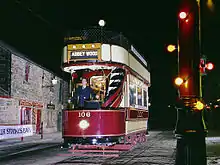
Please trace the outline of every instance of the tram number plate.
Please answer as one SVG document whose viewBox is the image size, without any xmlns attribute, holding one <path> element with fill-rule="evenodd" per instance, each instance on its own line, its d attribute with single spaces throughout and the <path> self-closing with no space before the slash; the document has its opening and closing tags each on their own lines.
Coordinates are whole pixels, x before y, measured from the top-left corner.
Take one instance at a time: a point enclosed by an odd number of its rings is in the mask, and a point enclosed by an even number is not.
<svg viewBox="0 0 220 165">
<path fill-rule="evenodd" d="M 78 117 L 82 118 L 87 117 L 89 118 L 91 116 L 90 112 L 79 112 L 78 115 Z"/>
</svg>

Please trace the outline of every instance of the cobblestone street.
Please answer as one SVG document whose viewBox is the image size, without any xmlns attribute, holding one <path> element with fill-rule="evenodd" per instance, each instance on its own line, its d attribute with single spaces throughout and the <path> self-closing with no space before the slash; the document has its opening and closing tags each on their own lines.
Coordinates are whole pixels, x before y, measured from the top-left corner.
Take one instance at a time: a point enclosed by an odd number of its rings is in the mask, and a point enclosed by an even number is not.
<svg viewBox="0 0 220 165">
<path fill-rule="evenodd" d="M 72 164 L 81 165 L 85 164 L 89 165 L 93 164 L 106 165 L 120 165 L 124 164 L 129 165 L 135 164 L 136 165 L 173 165 L 175 160 L 175 154 L 176 140 L 174 136 L 172 131 L 150 131 L 149 135 L 146 142 L 138 145 L 130 151 L 124 152 L 119 153 L 120 157 L 105 158 L 107 157 L 96 157 L 82 156 L 84 157 L 71 156 L 67 149 L 63 149 L 57 145 L 63 140 L 59 135 L 59 139 L 57 134 L 53 135 L 58 138 L 52 139 L 52 135 L 44 138 L 46 140 L 38 140 L 33 141 L 33 146 L 38 145 L 40 149 L 44 145 L 51 145 L 56 142 L 58 142 L 56 146 L 48 148 L 45 146 L 45 149 L 36 150 L 35 152 L 25 152 L 24 154 L 20 154 L 11 158 L 10 157 L 6 159 L 0 161 L 0 165 L 63 165 Z M 220 164 L 220 138 L 216 137 L 207 137 L 206 140 L 207 147 L 208 165 L 216 165 Z M 2 152 L 8 148 L 2 147 Z M 30 141 L 27 145 L 31 146 Z M 60 156 L 66 154 L 68 156 Z M 16 152 L 16 146 L 14 146 L 15 150 Z M 11 143 L 11 149 L 13 147 Z M 10 151 L 13 152 L 13 150 Z"/>
<path fill-rule="evenodd" d="M 127 165 L 136 164 L 148 164 L 152 165 L 167 164 L 174 164 L 175 150 L 175 140 L 171 131 L 169 132 L 154 131 L 150 132 L 150 136 L 146 137 L 148 138 L 147 142 L 142 144 L 138 144 L 133 150 L 126 152 L 120 153 L 120 157 L 116 158 L 84 157 L 71 157 L 59 156 L 57 155 L 62 154 L 68 153 L 66 149 L 57 148 L 53 148 L 46 150 L 38 152 L 33 153 L 29 155 L 20 156 L 0 163 L 2 165 L 26 165 L 30 164 L 35 165 L 58 164 L 56 165 L 66 164 L 64 165 L 71 164 L 78 164 L 76 165 L 85 164 L 113 164 L 129 164 Z"/>
</svg>

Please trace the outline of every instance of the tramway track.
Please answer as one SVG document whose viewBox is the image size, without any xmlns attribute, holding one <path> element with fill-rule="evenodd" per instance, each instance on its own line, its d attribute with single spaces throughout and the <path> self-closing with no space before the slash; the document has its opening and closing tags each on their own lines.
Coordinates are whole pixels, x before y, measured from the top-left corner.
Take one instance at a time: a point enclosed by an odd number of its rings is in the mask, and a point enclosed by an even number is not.
<svg viewBox="0 0 220 165">
<path fill-rule="evenodd" d="M 118 164 L 116 165 L 125 164 L 129 164 L 130 161 L 134 158 L 140 155 L 146 151 L 147 150 L 153 147 L 155 143 L 161 140 L 166 137 L 160 136 L 164 133 L 161 132 L 153 136 L 150 140 L 146 142 L 148 145 L 141 143 L 136 145 L 132 150 L 124 152 L 120 152 L 119 155 L 119 157 L 111 157 L 109 158 L 97 156 L 82 156 L 81 154 L 79 158 L 77 155 L 73 157 L 74 156 L 69 157 L 66 159 L 59 162 L 57 162 L 54 164 L 52 165 L 62 165 L 73 164 L 82 165 L 86 164 L 89 165 L 96 164 L 103 165 Z M 84 154 L 88 154 L 90 153 L 86 153 Z M 107 155 L 106 152 L 105 154 Z"/>
</svg>

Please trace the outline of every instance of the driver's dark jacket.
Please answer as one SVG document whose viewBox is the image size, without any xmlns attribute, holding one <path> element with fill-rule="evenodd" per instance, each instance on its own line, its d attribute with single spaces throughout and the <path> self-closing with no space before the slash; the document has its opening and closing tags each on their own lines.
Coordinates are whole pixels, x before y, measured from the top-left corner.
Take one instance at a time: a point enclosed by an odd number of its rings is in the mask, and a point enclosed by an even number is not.
<svg viewBox="0 0 220 165">
<path fill-rule="evenodd" d="M 90 100 L 90 94 L 93 100 L 95 98 L 95 94 L 93 90 L 91 90 L 93 89 L 87 86 L 83 89 L 81 85 L 80 88 L 79 86 L 76 90 L 76 97 L 78 101 L 78 106 L 80 107 L 84 107 L 84 101 L 86 100 Z"/>
</svg>

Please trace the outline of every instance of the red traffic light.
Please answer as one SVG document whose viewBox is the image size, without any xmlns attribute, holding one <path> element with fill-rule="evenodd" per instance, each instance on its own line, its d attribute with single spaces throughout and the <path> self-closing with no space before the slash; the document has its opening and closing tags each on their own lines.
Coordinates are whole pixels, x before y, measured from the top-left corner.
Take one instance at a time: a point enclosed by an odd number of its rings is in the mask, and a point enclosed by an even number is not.
<svg viewBox="0 0 220 165">
<path fill-rule="evenodd" d="M 181 19 L 185 19 L 187 16 L 186 12 L 180 12 L 179 15 L 180 20 Z"/>
<path fill-rule="evenodd" d="M 212 70 L 214 67 L 214 65 L 210 62 L 206 64 L 206 68 L 209 70 Z"/>
</svg>

